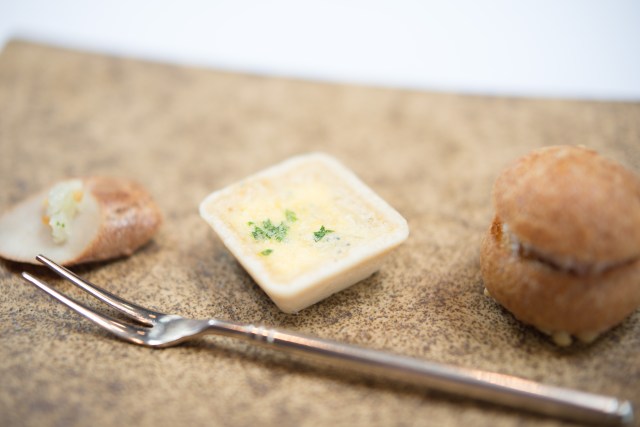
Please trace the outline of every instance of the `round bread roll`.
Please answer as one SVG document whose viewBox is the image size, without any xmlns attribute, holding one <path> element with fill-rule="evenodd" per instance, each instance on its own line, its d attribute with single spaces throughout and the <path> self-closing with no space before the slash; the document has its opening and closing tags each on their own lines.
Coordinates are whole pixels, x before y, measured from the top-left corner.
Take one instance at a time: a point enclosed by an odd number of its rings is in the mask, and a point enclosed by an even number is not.
<svg viewBox="0 0 640 427">
<path fill-rule="evenodd" d="M 587 343 L 622 321 L 640 306 L 640 178 L 620 165 L 602 157 L 592 150 L 571 146 L 557 146 L 538 150 L 518 160 L 498 177 L 493 190 L 495 217 L 481 245 L 481 271 L 487 292 L 517 318 L 552 336 L 557 344 L 569 345 L 573 336 Z"/>
<path fill-rule="evenodd" d="M 90 177 L 60 182 L 48 189 L 25 200 L 0 216 L 0 257 L 18 262 L 37 263 L 35 256 L 42 254 L 63 265 L 71 265 L 131 255 L 135 250 L 149 241 L 161 225 L 162 217 L 159 209 L 145 189 L 137 183 L 124 179 L 109 177 Z M 68 211 L 67 215 L 51 221 L 47 207 L 53 203 L 60 205 L 54 212 Z M 61 231 L 61 236 L 56 236 L 56 231 Z M 57 230 L 54 223 L 58 224 Z"/>
</svg>

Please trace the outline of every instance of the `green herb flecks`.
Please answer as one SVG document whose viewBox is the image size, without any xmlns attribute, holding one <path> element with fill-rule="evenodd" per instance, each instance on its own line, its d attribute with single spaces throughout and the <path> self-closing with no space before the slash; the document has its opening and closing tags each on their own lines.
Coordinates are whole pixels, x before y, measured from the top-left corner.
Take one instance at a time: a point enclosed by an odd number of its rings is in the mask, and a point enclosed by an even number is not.
<svg viewBox="0 0 640 427">
<path fill-rule="evenodd" d="M 269 256 L 273 251 L 274 250 L 269 248 L 267 249 L 266 249 L 260 252 L 260 255 L 265 256 Z"/>
<path fill-rule="evenodd" d="M 275 225 L 270 219 L 263 220 L 259 225 L 252 221 L 247 222 L 248 226 L 252 227 L 251 234 L 255 240 L 275 240 L 281 242 L 286 238 L 289 230 L 289 224 L 297 221 L 296 213 L 290 210 L 286 210 L 285 213 L 286 222 L 282 221 L 279 225 Z"/>
<path fill-rule="evenodd" d="M 250 225 L 254 227 L 251 233 L 254 239 L 259 240 L 272 240 L 283 241 L 287 234 L 289 227 L 283 222 L 276 226 L 272 223 L 270 219 L 268 219 L 262 222 L 261 226 L 254 224 Z"/>
<path fill-rule="evenodd" d="M 290 210 L 286 210 L 285 213 L 286 220 L 291 223 L 296 222 L 297 220 L 297 218 L 296 213 Z"/>
<path fill-rule="evenodd" d="M 325 228 L 323 224 L 319 230 L 313 233 L 314 237 L 314 240 L 317 242 L 323 239 L 327 234 L 335 232 L 333 231 L 335 230 L 330 230 Z"/>
</svg>

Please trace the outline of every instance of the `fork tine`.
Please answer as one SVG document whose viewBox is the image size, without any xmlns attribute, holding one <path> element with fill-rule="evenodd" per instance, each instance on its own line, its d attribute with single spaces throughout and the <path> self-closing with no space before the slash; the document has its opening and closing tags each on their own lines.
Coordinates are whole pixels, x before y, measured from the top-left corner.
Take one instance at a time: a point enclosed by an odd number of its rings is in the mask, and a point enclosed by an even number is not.
<svg viewBox="0 0 640 427">
<path fill-rule="evenodd" d="M 74 300 L 55 290 L 44 282 L 24 271 L 22 275 L 25 279 L 67 306 L 81 315 L 95 323 L 101 327 L 123 339 L 140 344 L 144 344 L 140 337 L 147 334 L 146 328 L 130 325 L 119 321 L 106 315 L 99 314 L 86 306 Z"/>
<path fill-rule="evenodd" d="M 119 297 L 78 276 L 74 273 L 42 255 L 38 255 L 36 259 L 43 264 L 56 273 L 92 295 L 98 299 L 123 313 L 140 322 L 149 325 L 162 314 L 137 305 Z"/>
</svg>

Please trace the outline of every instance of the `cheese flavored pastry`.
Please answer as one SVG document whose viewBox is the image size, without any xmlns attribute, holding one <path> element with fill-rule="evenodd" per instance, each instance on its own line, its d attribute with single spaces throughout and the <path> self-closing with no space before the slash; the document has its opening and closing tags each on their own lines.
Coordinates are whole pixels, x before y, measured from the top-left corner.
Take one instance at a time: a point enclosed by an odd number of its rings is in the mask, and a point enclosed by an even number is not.
<svg viewBox="0 0 640 427">
<path fill-rule="evenodd" d="M 481 249 L 481 270 L 487 293 L 519 319 L 550 335 L 558 345 L 570 345 L 574 336 L 584 342 L 594 341 L 598 336 L 621 322 L 640 306 L 640 178 L 619 164 L 604 158 L 591 149 L 574 146 L 556 146 L 541 149 L 524 156 L 509 167 L 497 178 L 493 191 L 495 216 L 484 238 Z"/>
</svg>

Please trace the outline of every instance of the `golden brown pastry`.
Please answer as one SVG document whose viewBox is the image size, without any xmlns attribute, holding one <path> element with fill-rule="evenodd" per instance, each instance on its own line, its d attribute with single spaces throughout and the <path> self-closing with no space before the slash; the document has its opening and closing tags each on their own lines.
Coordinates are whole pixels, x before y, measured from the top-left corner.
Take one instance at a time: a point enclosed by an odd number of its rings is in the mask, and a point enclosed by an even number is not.
<svg viewBox="0 0 640 427">
<path fill-rule="evenodd" d="M 523 322 L 530 324 L 553 337 L 556 344 L 565 345 L 571 344 L 571 335 L 587 343 L 628 317 L 640 304 L 640 178 L 619 164 L 606 159 L 590 149 L 571 146 L 555 146 L 535 151 L 517 161 L 497 178 L 493 191 L 495 217 L 483 241 L 481 251 L 481 269 L 486 289 L 491 296 Z"/>
<path fill-rule="evenodd" d="M 36 263 L 35 256 L 42 253 L 61 264 L 68 265 L 108 259 L 128 255 L 150 240 L 162 222 L 160 211 L 146 190 L 138 184 L 129 180 L 109 177 L 90 177 L 63 181 L 17 205 L 0 217 L 0 257 L 19 262 Z"/>
</svg>

